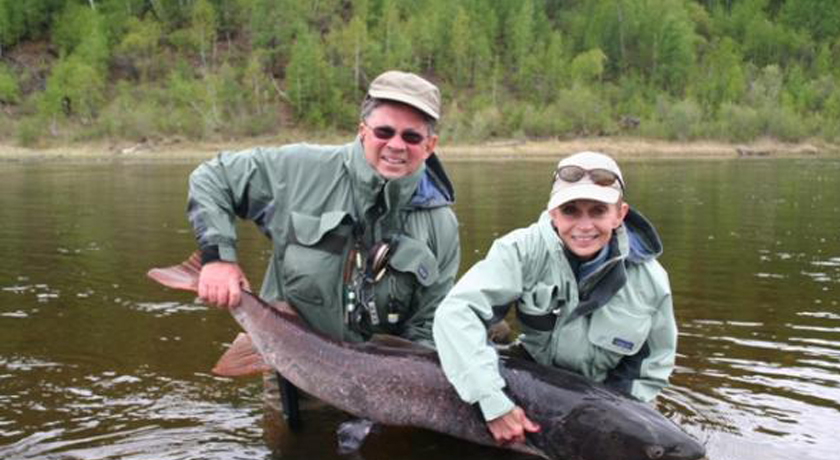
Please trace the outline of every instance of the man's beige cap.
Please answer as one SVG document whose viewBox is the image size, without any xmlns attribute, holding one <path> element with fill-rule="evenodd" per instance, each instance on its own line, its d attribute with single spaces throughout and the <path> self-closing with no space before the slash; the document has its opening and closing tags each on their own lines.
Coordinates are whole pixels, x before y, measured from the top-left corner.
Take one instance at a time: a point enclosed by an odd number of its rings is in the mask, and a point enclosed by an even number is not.
<svg viewBox="0 0 840 460">
<path fill-rule="evenodd" d="M 416 74 L 392 70 L 384 72 L 373 80 L 369 87 L 368 96 L 379 99 L 394 100 L 412 106 L 436 120 L 439 120 L 440 108 L 440 92 L 436 86 Z"/>
</svg>

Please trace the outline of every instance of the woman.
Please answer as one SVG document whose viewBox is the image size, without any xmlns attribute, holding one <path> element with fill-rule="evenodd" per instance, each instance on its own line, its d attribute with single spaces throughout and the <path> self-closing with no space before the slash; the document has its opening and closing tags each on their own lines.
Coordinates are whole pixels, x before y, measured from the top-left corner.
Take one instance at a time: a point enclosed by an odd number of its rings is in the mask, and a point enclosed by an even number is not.
<svg viewBox="0 0 840 460">
<path fill-rule="evenodd" d="M 624 201 L 625 184 L 617 163 L 602 153 L 581 152 L 559 161 L 547 208 L 531 226 L 516 230 L 495 241 L 485 259 L 473 266 L 457 283 L 437 309 L 433 328 L 434 338 L 445 374 L 465 402 L 478 404 L 495 440 L 500 443 L 523 442 L 525 433 L 540 430 L 503 392 L 505 384 L 498 370 L 498 355 L 485 339 L 485 325 L 505 312 L 504 306 L 515 304 L 523 353 L 540 364 L 565 368 L 607 385 L 643 401 L 651 401 L 666 384 L 674 366 L 677 333 L 667 273 L 655 259 L 661 252 L 661 243 L 652 225 Z"/>
</svg>

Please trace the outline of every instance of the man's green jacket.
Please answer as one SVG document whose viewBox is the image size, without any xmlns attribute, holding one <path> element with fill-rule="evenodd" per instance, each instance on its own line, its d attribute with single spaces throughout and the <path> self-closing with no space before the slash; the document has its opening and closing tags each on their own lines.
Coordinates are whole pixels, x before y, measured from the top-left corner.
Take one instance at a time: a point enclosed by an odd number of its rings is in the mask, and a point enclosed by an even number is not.
<svg viewBox="0 0 840 460">
<path fill-rule="evenodd" d="M 413 175 L 386 181 L 367 163 L 359 138 L 343 146 L 290 145 L 277 148 L 261 148 L 238 152 L 225 152 L 198 167 L 190 176 L 188 211 L 205 263 L 215 260 L 237 261 L 235 217 L 253 221 L 273 243 L 273 250 L 260 294 L 265 300 L 285 300 L 292 304 L 312 327 L 336 339 L 358 341 L 375 332 L 390 333 L 431 345 L 431 326 L 435 309 L 453 284 L 460 257 L 456 218 L 450 206 L 454 199 L 453 187 L 434 153 Z M 374 244 L 384 240 L 393 244 L 386 271 L 379 279 L 368 277 L 364 303 L 367 320 L 358 327 L 347 327 L 351 321 L 347 306 L 356 295 L 352 288 L 353 280 L 359 281 L 369 262 L 367 256 Z"/>
<path fill-rule="evenodd" d="M 547 212 L 529 227 L 516 230 L 495 241 L 486 258 L 475 265 L 459 281 L 436 311 L 434 337 L 444 371 L 462 399 L 470 403 L 478 403 L 487 421 L 509 412 L 515 405 L 502 391 L 505 384 L 499 372 L 497 353 L 487 344 L 483 322 L 489 322 L 494 316 L 494 307 L 515 304 L 522 345 L 534 360 L 544 365 L 560 367 L 579 373 L 596 382 L 603 382 L 641 400 L 650 401 L 666 385 L 674 366 L 677 333 L 667 273 L 655 259 L 661 252 L 660 240 L 647 220 L 631 209 L 622 226 L 616 230 L 604 254 L 606 260 L 578 280 Z"/>
</svg>

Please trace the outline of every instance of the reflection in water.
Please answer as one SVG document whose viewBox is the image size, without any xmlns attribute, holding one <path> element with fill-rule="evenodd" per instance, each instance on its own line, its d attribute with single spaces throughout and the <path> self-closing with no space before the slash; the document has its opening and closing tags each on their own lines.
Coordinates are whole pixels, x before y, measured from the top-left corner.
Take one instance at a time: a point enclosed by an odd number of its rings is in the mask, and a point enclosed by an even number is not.
<svg viewBox="0 0 840 460">
<path fill-rule="evenodd" d="M 334 430 L 347 416 L 321 404 L 307 409 L 304 430 L 293 434 L 262 411 L 259 379 L 236 381 L 214 377 L 208 371 L 238 330 L 228 314 L 196 304 L 188 294 L 165 290 L 144 278 L 148 267 L 177 263 L 195 248 L 184 216 L 185 184 L 191 165 L 126 165 L 3 164 L 0 173 L 0 338 L 0 459 L 206 459 L 337 458 Z M 763 459 L 829 460 L 840 448 L 834 432 L 840 421 L 840 316 L 840 162 L 829 160 L 757 160 L 753 161 L 643 161 L 624 164 L 629 202 L 655 223 L 666 246 L 662 260 L 671 278 L 680 329 L 677 371 L 657 408 L 706 444 L 710 460 Z M 536 219 L 548 196 L 550 163 L 448 163 L 456 187 L 463 248 L 462 270 L 482 257 L 494 238 Z M 389 427 L 373 433 L 360 454 L 367 459 L 511 459 L 511 452 L 481 447 L 425 431 Z M 270 248 L 250 225 L 241 226 L 240 250 L 251 281 L 260 280 Z"/>
</svg>

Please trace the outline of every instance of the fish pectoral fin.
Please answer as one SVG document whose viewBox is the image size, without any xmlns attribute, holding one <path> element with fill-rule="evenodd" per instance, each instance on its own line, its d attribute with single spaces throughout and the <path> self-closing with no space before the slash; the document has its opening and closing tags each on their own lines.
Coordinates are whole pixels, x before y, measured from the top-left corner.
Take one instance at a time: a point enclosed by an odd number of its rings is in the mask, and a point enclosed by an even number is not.
<svg viewBox="0 0 840 460">
<path fill-rule="evenodd" d="M 213 374 L 229 377 L 237 377 L 257 375 L 271 369 L 266 363 L 260 353 L 254 346 L 249 335 L 241 331 L 227 350 L 221 357 L 212 370 Z"/>
<path fill-rule="evenodd" d="M 361 447 L 368 435 L 373 431 L 375 424 L 372 420 L 366 419 L 360 419 L 356 418 L 342 423 L 337 429 L 338 453 L 344 455 L 358 451 Z"/>
</svg>

